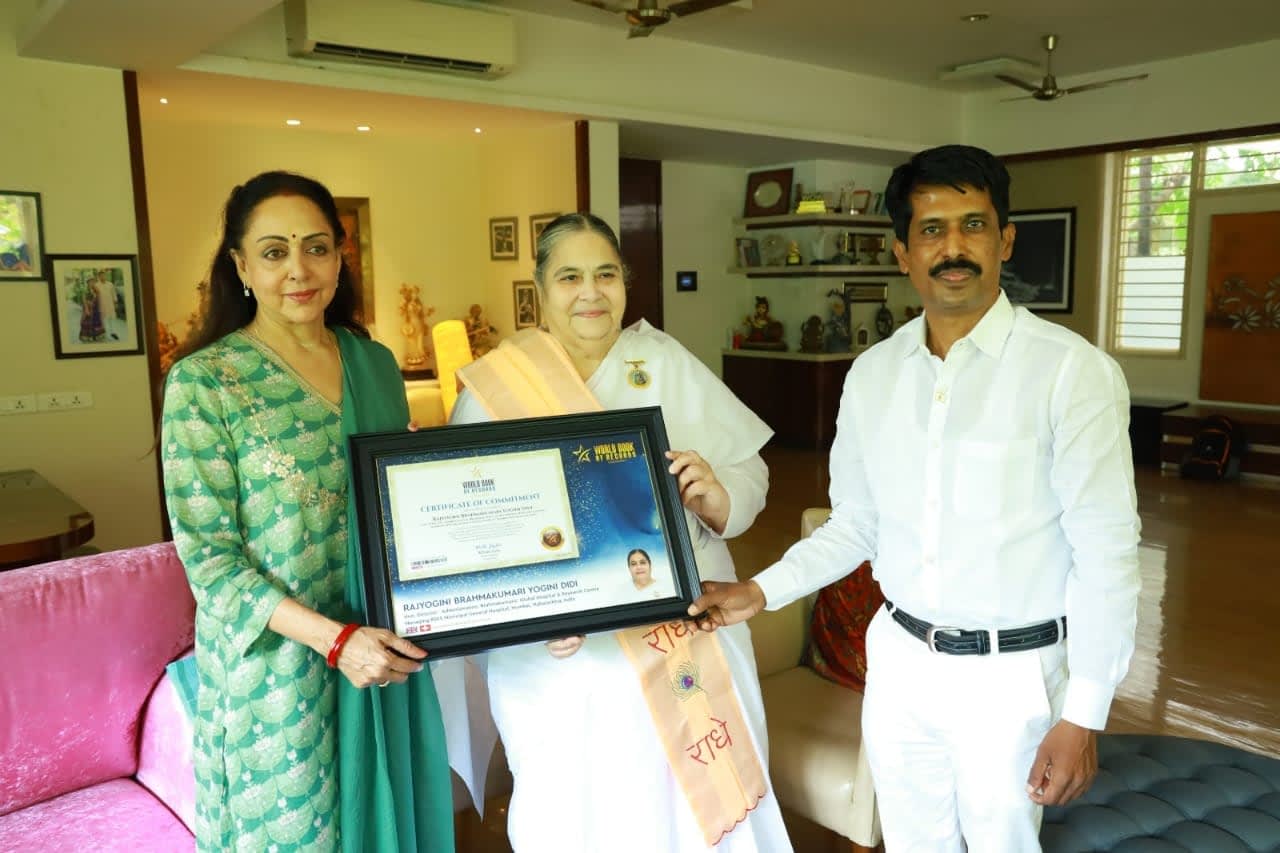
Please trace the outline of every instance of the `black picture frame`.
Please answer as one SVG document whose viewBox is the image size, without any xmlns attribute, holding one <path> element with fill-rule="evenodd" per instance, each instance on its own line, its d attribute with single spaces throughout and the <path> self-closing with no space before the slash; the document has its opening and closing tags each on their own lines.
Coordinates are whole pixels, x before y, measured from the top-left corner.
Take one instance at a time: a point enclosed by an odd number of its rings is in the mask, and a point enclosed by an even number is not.
<svg viewBox="0 0 1280 853">
<path fill-rule="evenodd" d="M 405 637 L 437 658 L 468 654 L 498 647 L 684 619 L 701 586 L 676 481 L 667 471 L 669 443 L 659 407 L 442 427 L 423 431 L 352 435 L 349 441 L 362 559 L 367 621 Z M 548 530 L 556 533 L 551 547 L 573 550 L 564 557 L 542 555 L 537 562 L 503 562 L 504 539 L 515 539 L 517 548 L 536 549 L 514 529 L 522 524 L 531 532 L 544 522 L 526 514 L 513 523 L 509 514 L 535 507 L 559 508 L 559 484 L 544 477 L 501 483 L 512 469 L 524 468 L 530 455 L 551 466 L 558 457 L 572 517 L 566 528 L 543 527 L 540 546 L 548 548 Z M 655 591 L 634 589 L 629 559 L 641 545 L 652 567 Z M 497 564 L 472 571 L 434 553 L 451 549 L 474 551 Z M 487 539 L 474 534 L 496 524 L 497 532 Z M 424 544 L 434 552 L 415 550 Z M 467 479 L 452 478 L 460 470 Z"/>
<path fill-rule="evenodd" d="M 46 254 L 46 260 L 54 354 L 56 359 L 84 358 L 135 355 L 143 353 L 145 336 L 142 320 L 141 285 L 136 255 L 106 254 Z"/>
<path fill-rule="evenodd" d="M 1038 313 L 1071 313 L 1073 305 L 1076 207 L 1011 211 L 1009 217 L 1016 230 L 1012 255 L 1001 267 L 1000 283 L 1011 303 Z"/>
<path fill-rule="evenodd" d="M 518 260 L 518 217 L 496 217 L 489 220 L 489 240 L 491 260 Z"/>
</svg>

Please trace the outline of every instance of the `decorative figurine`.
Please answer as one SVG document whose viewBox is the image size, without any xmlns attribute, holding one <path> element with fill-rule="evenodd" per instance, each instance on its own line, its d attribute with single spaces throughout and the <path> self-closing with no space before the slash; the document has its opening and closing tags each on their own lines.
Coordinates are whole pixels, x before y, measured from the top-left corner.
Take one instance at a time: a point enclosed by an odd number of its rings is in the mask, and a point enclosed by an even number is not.
<svg viewBox="0 0 1280 853">
<path fill-rule="evenodd" d="M 420 300 L 418 287 L 405 283 L 399 288 L 402 297 L 399 312 L 404 322 L 401 331 L 406 340 L 404 367 L 405 372 L 415 372 L 427 370 L 428 348 L 425 343 L 428 335 L 428 318 L 434 314 L 435 309 L 425 307 Z"/>
<path fill-rule="evenodd" d="M 798 244 L 798 242 L 794 240 L 790 242 L 786 256 L 785 265 L 789 266 L 802 265 L 802 260 Z"/>
<path fill-rule="evenodd" d="M 870 338 L 870 332 L 865 325 L 859 324 L 854 331 L 853 336 L 853 353 L 860 354 L 870 347 L 871 343 Z"/>
<path fill-rule="evenodd" d="M 470 307 L 468 316 L 463 321 L 472 355 L 476 360 L 494 348 L 491 337 L 498 330 L 489 323 L 484 315 L 482 306 L 473 303 Z"/>
<path fill-rule="evenodd" d="M 827 324 L 826 351 L 832 353 L 846 353 L 851 351 L 850 313 L 849 304 L 844 298 L 843 292 L 832 290 L 827 294 L 836 298 L 830 303 L 831 317 Z"/>
<path fill-rule="evenodd" d="M 811 315 L 802 325 L 800 351 L 807 353 L 819 353 L 823 352 L 824 343 L 823 339 L 824 327 L 823 321 L 816 315 Z"/>
<path fill-rule="evenodd" d="M 840 232 L 837 237 L 837 254 L 829 259 L 829 263 L 835 265 L 853 265 L 857 263 L 856 255 L 850 255 L 851 243 L 851 235 L 847 232 Z"/>
<path fill-rule="evenodd" d="M 892 314 L 885 303 L 882 303 L 875 316 L 875 325 L 876 331 L 881 340 L 890 337 L 894 329 L 894 322 Z"/>
<path fill-rule="evenodd" d="M 767 297 L 756 297 L 754 313 L 746 318 L 747 336 L 741 347 L 748 349 L 761 349 L 785 351 L 787 346 L 783 341 L 783 325 L 771 317 L 769 312 L 770 306 Z"/>
</svg>

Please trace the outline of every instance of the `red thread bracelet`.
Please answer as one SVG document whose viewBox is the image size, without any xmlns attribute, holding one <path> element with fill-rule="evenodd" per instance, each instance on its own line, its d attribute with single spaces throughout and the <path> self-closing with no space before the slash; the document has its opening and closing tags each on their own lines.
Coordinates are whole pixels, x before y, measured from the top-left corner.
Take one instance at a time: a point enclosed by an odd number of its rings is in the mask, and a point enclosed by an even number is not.
<svg viewBox="0 0 1280 853">
<path fill-rule="evenodd" d="M 361 627 L 358 623 L 348 623 L 340 631 L 334 641 L 326 657 L 327 665 L 331 668 L 336 668 L 338 660 L 345 645 L 352 634 Z"/>
</svg>

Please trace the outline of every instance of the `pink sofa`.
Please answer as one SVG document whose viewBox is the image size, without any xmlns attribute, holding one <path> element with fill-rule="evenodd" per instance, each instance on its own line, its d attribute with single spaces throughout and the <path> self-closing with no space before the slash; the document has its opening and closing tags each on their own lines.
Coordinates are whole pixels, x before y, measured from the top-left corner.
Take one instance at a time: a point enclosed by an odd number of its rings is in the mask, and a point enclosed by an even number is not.
<svg viewBox="0 0 1280 853">
<path fill-rule="evenodd" d="M 194 604 L 182 567 L 171 544 L 166 543 L 0 572 L 0 835 L 0 851 L 192 851 L 194 784 L 191 766 L 191 725 L 164 667 L 192 645 Z"/>
</svg>

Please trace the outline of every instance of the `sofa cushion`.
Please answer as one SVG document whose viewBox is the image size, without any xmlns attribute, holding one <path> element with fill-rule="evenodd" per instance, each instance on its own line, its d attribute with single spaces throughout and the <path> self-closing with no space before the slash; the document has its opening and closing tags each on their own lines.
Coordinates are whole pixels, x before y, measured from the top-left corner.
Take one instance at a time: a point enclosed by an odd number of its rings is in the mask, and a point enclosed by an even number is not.
<svg viewBox="0 0 1280 853">
<path fill-rule="evenodd" d="M 142 853 L 146 851 L 164 851 L 170 853 L 195 850 L 193 836 L 178 819 L 146 790 L 132 780 L 116 779 L 76 791 L 35 805 L 0 818 L 0 850 L 10 853 Z"/>
<path fill-rule="evenodd" d="M 103 781 L 131 775 L 137 770 L 138 730 L 142 709 L 168 662 L 193 643 L 194 602 L 183 569 L 171 544 L 165 543 L 0 572 L 0 642 L 8 660 L 21 664 L 0 667 L 0 815 Z"/>
<path fill-rule="evenodd" d="M 872 846 L 879 842 L 880 833 L 874 806 L 874 791 L 865 751 L 861 749 L 860 715 L 863 695 L 825 680 L 806 667 L 796 667 L 762 679 L 761 685 L 768 723 L 770 774 L 778 801 L 790 809 L 861 844 Z"/>
<path fill-rule="evenodd" d="M 195 789 L 193 762 L 194 729 L 191 714 L 170 672 L 166 672 L 148 701 L 143 721 L 139 750 L 139 763 L 136 780 L 149 790 L 181 820 L 190 830 L 194 831 Z"/>
<path fill-rule="evenodd" d="M 870 622 L 885 600 L 878 583 L 873 579 L 869 563 L 864 562 L 853 573 L 823 588 L 819 593 L 814 607 L 810 632 L 811 639 L 804 662 L 820 675 L 844 686 L 862 692 L 865 686 L 866 658 L 865 636 Z"/>
</svg>

